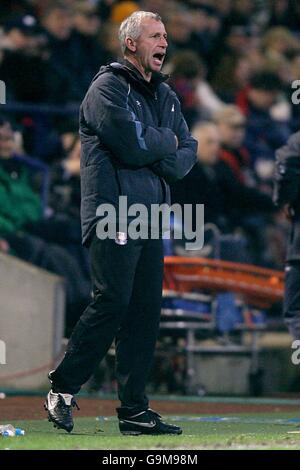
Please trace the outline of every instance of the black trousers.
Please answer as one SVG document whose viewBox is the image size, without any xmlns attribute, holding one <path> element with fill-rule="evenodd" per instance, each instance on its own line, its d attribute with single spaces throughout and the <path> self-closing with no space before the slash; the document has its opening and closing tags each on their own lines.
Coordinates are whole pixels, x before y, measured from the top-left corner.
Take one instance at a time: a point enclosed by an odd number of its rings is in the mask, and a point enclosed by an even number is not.
<svg viewBox="0 0 300 470">
<path fill-rule="evenodd" d="M 91 266 L 93 285 L 93 299 L 80 318 L 71 336 L 64 358 L 53 374 L 53 389 L 58 392 L 75 394 L 90 377 L 98 364 L 106 354 L 114 339 L 116 348 L 116 375 L 121 406 L 139 411 L 148 408 L 148 400 L 145 394 L 145 389 L 152 363 L 159 327 L 162 293 L 163 267 L 163 250 L 162 239 L 135 240 L 129 239 L 126 245 L 118 245 L 113 239 L 100 240 L 95 234 L 90 247 Z"/>
<path fill-rule="evenodd" d="M 300 339 L 300 260 L 298 261 L 291 261 L 286 263 L 285 272 L 285 286 L 283 308 L 284 314 L 284 318 L 287 325 L 292 336 L 296 339 Z"/>
</svg>

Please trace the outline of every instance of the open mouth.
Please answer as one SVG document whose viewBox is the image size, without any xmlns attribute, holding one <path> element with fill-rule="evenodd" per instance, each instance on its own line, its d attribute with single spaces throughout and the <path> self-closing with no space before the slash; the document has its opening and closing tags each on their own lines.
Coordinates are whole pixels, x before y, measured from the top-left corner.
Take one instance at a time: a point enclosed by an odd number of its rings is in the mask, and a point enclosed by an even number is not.
<svg viewBox="0 0 300 470">
<path fill-rule="evenodd" d="M 155 53 L 153 56 L 155 64 L 160 66 L 161 65 L 162 65 L 165 55 L 164 53 Z"/>
</svg>

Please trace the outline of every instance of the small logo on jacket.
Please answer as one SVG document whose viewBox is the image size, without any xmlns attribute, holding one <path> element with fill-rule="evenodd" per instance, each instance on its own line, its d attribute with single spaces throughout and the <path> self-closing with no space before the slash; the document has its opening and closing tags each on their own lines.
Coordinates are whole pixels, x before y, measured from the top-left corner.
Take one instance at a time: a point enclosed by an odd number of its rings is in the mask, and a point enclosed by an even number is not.
<svg viewBox="0 0 300 470">
<path fill-rule="evenodd" d="M 139 106 L 141 106 L 141 102 L 137 100 L 136 99 L 136 104 Z"/>
<path fill-rule="evenodd" d="M 171 112 L 174 112 L 175 111 L 175 107 L 173 103 L 172 107 Z"/>
<path fill-rule="evenodd" d="M 117 232 L 116 236 L 115 241 L 118 245 L 126 245 L 127 243 L 127 234 L 123 232 Z"/>
</svg>

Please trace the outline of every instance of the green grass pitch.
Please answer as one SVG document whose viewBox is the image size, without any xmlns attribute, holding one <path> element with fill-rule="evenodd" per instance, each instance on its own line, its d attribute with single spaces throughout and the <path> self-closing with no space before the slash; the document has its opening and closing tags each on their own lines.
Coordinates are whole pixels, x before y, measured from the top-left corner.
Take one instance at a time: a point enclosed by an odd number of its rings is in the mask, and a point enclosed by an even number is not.
<svg viewBox="0 0 300 470">
<path fill-rule="evenodd" d="M 180 436 L 122 436 L 119 432 L 116 418 L 110 418 L 97 420 L 96 418 L 76 418 L 74 431 L 70 435 L 61 430 L 56 430 L 47 420 L 39 420 L 11 422 L 16 426 L 25 429 L 27 435 L 13 438 L 5 437 L 0 438 L 0 450 L 8 450 L 27 449 L 31 450 L 46 449 L 68 450 L 101 449 L 109 450 L 120 449 L 149 449 L 153 450 L 172 449 L 196 450 L 205 449 L 300 449 L 300 414 L 288 412 L 284 413 L 268 413 L 225 415 L 216 417 L 197 416 L 167 417 L 171 422 L 175 422 L 181 425 L 184 433 Z M 290 433 L 290 431 L 299 431 L 299 433 Z"/>
</svg>

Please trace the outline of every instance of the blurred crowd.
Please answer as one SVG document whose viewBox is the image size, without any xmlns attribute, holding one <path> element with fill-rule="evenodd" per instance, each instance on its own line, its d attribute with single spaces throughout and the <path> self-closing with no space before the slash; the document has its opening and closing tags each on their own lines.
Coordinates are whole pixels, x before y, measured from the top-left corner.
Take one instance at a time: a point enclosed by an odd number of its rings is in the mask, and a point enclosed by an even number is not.
<svg viewBox="0 0 300 470">
<path fill-rule="evenodd" d="M 243 260 L 234 248 L 227 258 L 281 269 L 283 264 L 288 223 L 281 212 L 276 211 L 271 199 L 274 153 L 300 125 L 300 106 L 292 102 L 292 82 L 300 78 L 300 2 L 296 0 L 132 0 L 63 0 L 0 0 L 0 79 L 6 83 L 6 105 L 0 105 L 0 250 L 12 253 L 28 261 L 65 277 L 67 284 L 67 303 L 68 327 L 72 327 L 90 295 L 89 268 L 86 250 L 80 246 L 80 143 L 78 137 L 78 108 L 91 80 L 101 65 L 120 59 L 118 28 L 123 19 L 138 9 L 159 12 L 166 26 L 169 46 L 163 73 L 170 74 L 169 84 L 178 94 L 186 120 L 199 142 L 198 161 L 190 174 L 172 188 L 173 203 L 205 203 L 205 221 L 216 227 L 220 234 L 238 236 L 245 241 L 245 255 Z"/>
</svg>

